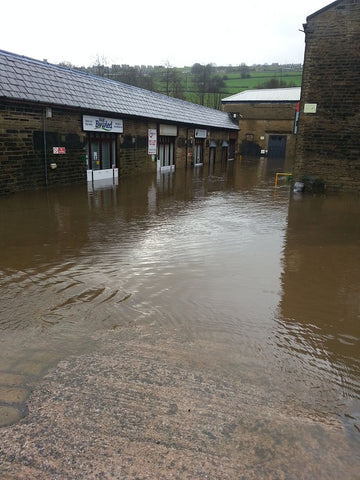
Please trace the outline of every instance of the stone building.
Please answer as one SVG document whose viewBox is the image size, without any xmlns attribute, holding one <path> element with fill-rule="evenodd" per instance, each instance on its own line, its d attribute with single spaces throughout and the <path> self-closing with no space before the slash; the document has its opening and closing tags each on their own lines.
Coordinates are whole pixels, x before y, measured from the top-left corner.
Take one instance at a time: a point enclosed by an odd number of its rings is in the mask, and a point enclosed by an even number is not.
<svg viewBox="0 0 360 480">
<path fill-rule="evenodd" d="M 66 184 L 109 179 L 115 181 L 118 176 L 198 165 L 223 161 L 233 157 L 238 127 L 229 114 L 89 74 L 6 52 L 0 50 L 0 194 L 58 184 Z"/>
<path fill-rule="evenodd" d="M 307 17 L 304 27 L 306 45 L 296 148 L 296 159 L 294 167 L 294 181 L 301 181 L 308 178 L 324 182 L 326 189 L 331 191 L 360 191 L 360 84 L 359 80 L 360 64 L 360 0 L 338 0 Z"/>
<path fill-rule="evenodd" d="M 270 158 L 282 158 L 294 156 L 295 142 L 294 128 L 297 105 L 300 99 L 300 87 L 284 88 L 249 90 L 233 95 L 222 100 L 223 110 L 232 114 L 234 119 L 237 119 L 240 130 L 238 137 L 238 151 L 243 155 L 260 156 L 261 152 L 266 152 Z"/>
</svg>

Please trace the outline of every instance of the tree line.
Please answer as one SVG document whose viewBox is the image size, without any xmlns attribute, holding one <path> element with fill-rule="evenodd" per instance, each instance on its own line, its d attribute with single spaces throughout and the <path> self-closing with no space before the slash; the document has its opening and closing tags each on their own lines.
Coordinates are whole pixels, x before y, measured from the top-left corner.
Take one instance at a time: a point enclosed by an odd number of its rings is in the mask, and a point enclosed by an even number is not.
<svg viewBox="0 0 360 480">
<path fill-rule="evenodd" d="M 302 68 L 297 65 L 281 66 L 277 64 L 248 66 L 244 63 L 237 66 L 216 66 L 212 64 L 203 65 L 197 62 L 190 67 L 176 68 L 167 63 L 160 66 L 149 66 L 141 65 L 131 66 L 126 64 L 109 66 L 104 58 L 98 57 L 92 66 L 86 67 L 77 67 L 67 62 L 63 62 L 58 65 L 83 71 L 92 74 L 170 96 L 217 109 L 221 109 L 221 99 L 230 94 L 227 88 L 226 83 L 230 76 L 237 75 L 241 79 L 250 78 L 254 71 L 268 71 L 270 76 L 268 82 L 263 82 L 258 88 L 274 88 L 290 85 L 280 79 L 272 77 L 271 72 L 278 71 L 279 68 Z"/>
</svg>

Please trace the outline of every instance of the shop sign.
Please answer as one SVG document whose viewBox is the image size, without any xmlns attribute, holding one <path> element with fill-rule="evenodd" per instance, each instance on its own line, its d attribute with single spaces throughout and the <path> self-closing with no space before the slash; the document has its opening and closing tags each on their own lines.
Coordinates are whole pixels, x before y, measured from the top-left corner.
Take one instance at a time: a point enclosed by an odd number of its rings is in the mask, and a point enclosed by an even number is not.
<svg viewBox="0 0 360 480">
<path fill-rule="evenodd" d="M 204 128 L 196 128 L 195 131 L 195 138 L 206 138 L 207 132 Z"/>
<path fill-rule="evenodd" d="M 172 125 L 160 124 L 159 129 L 159 131 L 160 135 L 165 136 L 177 136 L 177 127 L 176 125 Z"/>
<path fill-rule="evenodd" d="M 108 118 L 104 117 L 99 117 L 84 115 L 83 118 L 83 130 L 86 131 L 107 132 L 110 133 L 123 133 L 123 120 L 121 119 Z"/>
<path fill-rule="evenodd" d="M 156 155 L 157 151 L 157 130 L 155 129 L 148 129 L 148 154 L 151 155 Z"/>
<path fill-rule="evenodd" d="M 53 154 L 66 154 L 66 148 L 64 147 L 53 147 Z"/>
<path fill-rule="evenodd" d="M 202 139 L 206 138 L 207 134 L 207 130 L 205 129 L 195 129 L 195 138 L 204 138 Z"/>
</svg>

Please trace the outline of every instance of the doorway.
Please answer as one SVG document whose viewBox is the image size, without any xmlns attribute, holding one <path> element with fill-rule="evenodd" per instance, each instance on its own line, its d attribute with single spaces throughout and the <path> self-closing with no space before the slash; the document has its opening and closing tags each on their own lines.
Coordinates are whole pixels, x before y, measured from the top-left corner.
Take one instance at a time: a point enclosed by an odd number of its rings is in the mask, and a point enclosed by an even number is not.
<svg viewBox="0 0 360 480">
<path fill-rule="evenodd" d="M 269 137 L 268 148 L 268 158 L 271 158 L 284 159 L 286 154 L 286 148 L 287 136 L 285 135 L 270 135 Z"/>
<path fill-rule="evenodd" d="M 174 170 L 175 166 L 174 157 L 175 144 L 174 143 L 174 137 L 166 136 L 160 136 L 159 139 L 158 152 L 160 165 L 160 170 L 164 171 L 167 170 Z"/>
<path fill-rule="evenodd" d="M 88 181 L 111 178 L 118 175 L 117 169 L 116 148 L 116 138 L 114 134 L 108 133 L 99 133 L 95 132 L 88 134 L 86 149 L 86 154 L 88 177 Z"/>
</svg>

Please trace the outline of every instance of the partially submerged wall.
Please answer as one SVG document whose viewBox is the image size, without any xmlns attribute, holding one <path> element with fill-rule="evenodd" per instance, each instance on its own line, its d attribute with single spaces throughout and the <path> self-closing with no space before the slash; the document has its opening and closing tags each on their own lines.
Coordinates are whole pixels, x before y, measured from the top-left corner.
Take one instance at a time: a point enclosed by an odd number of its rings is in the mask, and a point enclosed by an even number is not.
<svg viewBox="0 0 360 480">
<path fill-rule="evenodd" d="M 360 84 L 359 80 L 360 62 L 359 40 L 360 36 L 360 0 L 344 0 L 335 3 L 309 17 L 305 26 L 306 44 L 301 101 L 296 148 L 296 159 L 294 169 L 294 179 L 299 180 L 308 175 L 322 178 L 328 190 L 360 191 Z"/>
</svg>

